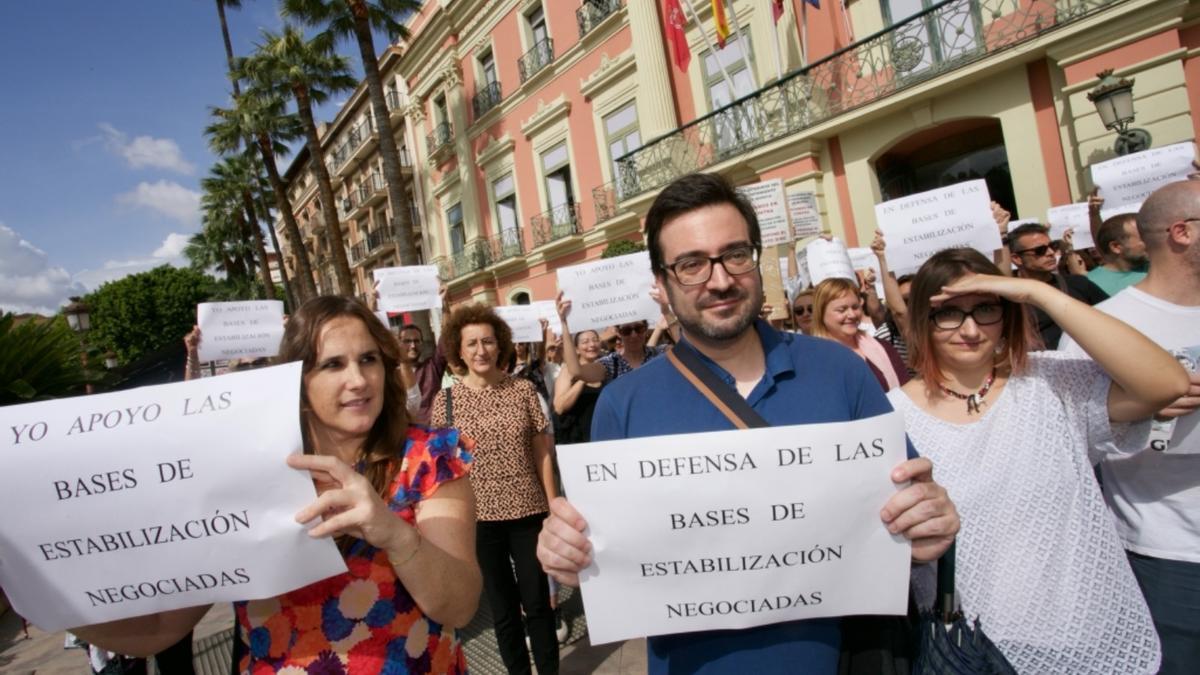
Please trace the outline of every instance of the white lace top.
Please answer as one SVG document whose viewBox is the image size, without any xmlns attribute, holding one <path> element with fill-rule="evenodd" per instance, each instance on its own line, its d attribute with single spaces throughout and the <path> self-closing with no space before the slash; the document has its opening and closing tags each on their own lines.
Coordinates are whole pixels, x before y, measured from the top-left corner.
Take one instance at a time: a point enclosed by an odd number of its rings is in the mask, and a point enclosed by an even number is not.
<svg viewBox="0 0 1200 675">
<path fill-rule="evenodd" d="M 1030 353 L 1027 371 L 1010 379 L 977 421 L 968 425 L 951 424 L 924 412 L 899 388 L 887 394 L 895 407 L 905 415 L 907 432 L 918 451 L 934 461 L 934 478 L 947 489 L 963 521 L 957 547 L 956 585 L 966 616 L 979 616 L 984 630 L 1021 674 L 1098 675 L 1156 673 L 1160 658 L 1159 640 L 1094 477 L 1087 449 L 1097 441 L 1113 440 L 1117 448 L 1133 452 L 1143 447 L 1149 424 L 1130 425 L 1115 439 L 1106 411 L 1110 379 L 1094 362 L 1053 352 Z"/>
</svg>

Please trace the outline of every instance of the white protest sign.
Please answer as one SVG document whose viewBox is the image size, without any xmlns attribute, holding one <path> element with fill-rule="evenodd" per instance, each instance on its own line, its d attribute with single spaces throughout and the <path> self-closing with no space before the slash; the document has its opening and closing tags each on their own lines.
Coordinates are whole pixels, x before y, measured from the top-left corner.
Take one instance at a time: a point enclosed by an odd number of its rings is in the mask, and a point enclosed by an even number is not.
<svg viewBox="0 0 1200 675">
<path fill-rule="evenodd" d="M 390 322 L 389 317 L 387 312 L 381 311 L 375 311 L 374 314 L 385 327 L 390 327 Z"/>
<path fill-rule="evenodd" d="M 916 271 L 925 260 L 939 251 L 950 248 L 974 248 L 990 259 L 1002 244 L 996 223 L 991 212 L 989 194 L 984 179 L 965 182 L 881 203 L 875 206 L 877 225 L 886 238 L 889 266 L 898 274 Z"/>
<path fill-rule="evenodd" d="M 752 204 L 759 222 L 762 246 L 766 247 L 792 242 L 792 233 L 789 226 L 783 179 L 775 179 L 738 187 L 737 191 L 747 198 Z"/>
<path fill-rule="evenodd" d="M 345 565 L 332 540 L 313 540 L 293 516 L 317 497 L 309 474 L 286 467 L 285 456 L 301 451 L 299 416 L 300 362 L 279 366 L 159 386 L 0 408 L 0 427 L 6 430 L 0 462 L 0 487 L 10 505 L 20 505 L 20 515 L 0 520 L 0 582 L 19 613 L 48 631 L 208 603 L 272 597 L 344 571 Z"/>
<path fill-rule="evenodd" d="M 380 310 L 394 313 L 435 309 L 441 306 L 439 294 L 440 283 L 438 277 L 437 267 L 434 265 L 376 268 L 373 273 L 378 286 L 379 300 L 378 305 Z"/>
<path fill-rule="evenodd" d="M 531 305 L 508 305 L 506 306 L 496 306 L 492 308 L 500 318 L 507 323 L 512 332 L 512 339 L 514 343 L 534 342 L 539 343 L 543 342 L 544 338 L 539 320 L 538 308 Z"/>
<path fill-rule="evenodd" d="M 911 548 L 903 537 L 889 534 L 879 516 L 880 509 L 897 490 L 888 473 L 907 456 L 903 420 L 898 412 L 853 422 L 762 428 L 559 446 L 558 453 L 565 489 L 588 524 L 587 534 L 593 546 L 593 562 L 579 574 L 592 644 L 646 636 L 718 629 L 734 629 L 792 620 L 859 614 L 902 614 L 906 612 Z"/>
<path fill-rule="evenodd" d="M 555 300 L 545 300 L 543 301 L 535 301 L 531 303 L 532 307 L 536 308 L 538 318 L 546 321 L 550 330 L 556 335 L 561 335 L 561 323 L 557 313 Z"/>
<path fill-rule="evenodd" d="M 794 192 L 787 195 L 788 210 L 792 225 L 794 238 L 798 240 L 805 237 L 819 235 L 822 230 L 820 215 L 817 209 L 816 195 L 812 192 Z"/>
<path fill-rule="evenodd" d="M 1072 239 L 1072 247 L 1077 250 L 1094 247 L 1090 227 L 1090 220 L 1087 203 L 1079 203 L 1048 208 L 1047 213 L 1047 222 L 1049 230 L 1049 238 L 1053 241 L 1061 240 L 1067 229 L 1073 230 Z M 1010 225 L 1010 234 L 1015 228 Z"/>
<path fill-rule="evenodd" d="M 284 330 L 283 319 L 283 302 L 275 300 L 257 300 L 253 301 L 203 303 L 197 304 L 197 324 L 201 331 L 201 339 L 198 346 L 198 358 L 202 362 L 240 358 L 270 357 L 277 354 Z"/>
<path fill-rule="evenodd" d="M 1105 206 L 1110 209 L 1131 204 L 1140 204 L 1155 190 L 1169 183 L 1186 180 L 1195 170 L 1192 164 L 1196 157 L 1194 143 L 1190 141 L 1153 148 L 1090 165 L 1093 185 L 1099 189 L 1099 195 L 1105 199 Z"/>
<path fill-rule="evenodd" d="M 848 252 L 853 269 L 857 271 L 864 270 L 872 270 L 875 280 L 873 284 L 877 295 L 882 300 L 884 296 L 883 280 L 881 271 L 878 260 L 871 248 L 864 247 L 848 248 Z"/>
<path fill-rule="evenodd" d="M 808 275 L 813 286 L 820 284 L 824 280 L 832 278 L 843 278 L 857 280 L 847 249 L 842 241 L 836 237 L 828 240 L 822 238 L 814 239 L 805 248 Z"/>
<path fill-rule="evenodd" d="M 661 315 L 662 310 L 649 294 L 654 281 L 647 251 L 625 255 L 557 269 L 558 287 L 572 304 L 568 320 L 568 328 L 573 334 L 584 330 L 601 330 L 609 326 L 644 320 L 653 325 Z"/>
<path fill-rule="evenodd" d="M 780 278 L 782 285 L 786 293 L 787 281 L 791 275 L 789 271 L 790 264 L 788 256 L 781 256 L 778 258 Z"/>
</svg>

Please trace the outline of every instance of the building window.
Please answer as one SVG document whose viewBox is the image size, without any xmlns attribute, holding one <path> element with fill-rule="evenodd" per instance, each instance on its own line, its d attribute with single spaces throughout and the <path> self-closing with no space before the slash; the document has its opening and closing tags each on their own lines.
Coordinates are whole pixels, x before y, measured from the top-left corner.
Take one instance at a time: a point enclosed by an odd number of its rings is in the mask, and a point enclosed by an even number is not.
<svg viewBox="0 0 1200 675">
<path fill-rule="evenodd" d="M 546 177 L 546 190 L 548 205 L 551 210 L 574 204 L 570 165 L 566 144 L 563 141 L 542 155 L 543 170 Z"/>
<path fill-rule="evenodd" d="M 452 254 L 460 254 L 465 248 L 466 239 L 461 204 L 456 203 L 446 211 L 446 215 Z"/>
<path fill-rule="evenodd" d="M 523 83 L 552 62 L 554 58 L 553 41 L 550 37 L 543 7 L 539 5 L 525 15 L 530 39 L 530 48 L 518 61 L 518 66 L 521 82 Z"/>
<path fill-rule="evenodd" d="M 753 51 L 748 34 L 744 33 L 740 35 L 731 35 L 724 49 L 717 50 L 716 54 L 706 50 L 702 55 L 706 88 L 711 110 L 717 111 L 738 99 L 754 92 L 756 88 L 753 75 L 742 56 L 743 47 L 748 48 L 749 58 L 753 63 Z M 735 154 L 744 142 L 755 142 L 758 138 L 754 120 L 748 110 L 733 109 L 720 112 L 713 118 L 718 150 L 723 154 Z"/>
<path fill-rule="evenodd" d="M 498 225 L 497 260 L 519 255 L 523 253 L 514 181 L 511 173 L 493 182 L 492 188 L 496 209 L 496 221 Z"/>
<path fill-rule="evenodd" d="M 501 100 L 500 87 L 497 77 L 495 62 L 492 51 L 488 49 L 478 59 L 480 76 L 473 101 L 474 112 L 476 119 L 498 105 Z"/>
<path fill-rule="evenodd" d="M 898 78 L 918 76 L 934 66 L 973 56 L 983 46 L 978 39 L 982 24 L 979 8 L 967 0 L 951 3 L 916 20 L 912 17 L 938 4 L 938 0 L 880 0 L 884 20 L 892 35 L 892 61 Z"/>
<path fill-rule="evenodd" d="M 532 38 L 532 42 L 536 44 L 545 40 L 549 37 L 548 29 L 543 8 L 539 5 L 526 15 Z"/>
<path fill-rule="evenodd" d="M 640 131 L 638 123 L 635 101 L 631 101 L 622 108 L 604 117 L 603 121 L 607 147 L 612 168 L 612 174 L 616 187 L 618 199 L 623 199 L 625 195 L 623 187 L 627 181 L 623 181 L 622 168 L 617 163 L 617 159 L 641 147 Z"/>
</svg>

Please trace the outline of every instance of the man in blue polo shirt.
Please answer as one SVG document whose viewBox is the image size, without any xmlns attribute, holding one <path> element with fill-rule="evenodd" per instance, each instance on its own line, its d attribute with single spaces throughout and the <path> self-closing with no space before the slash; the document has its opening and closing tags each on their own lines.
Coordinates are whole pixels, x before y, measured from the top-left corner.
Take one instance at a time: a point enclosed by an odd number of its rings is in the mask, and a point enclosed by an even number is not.
<svg viewBox="0 0 1200 675">
<path fill-rule="evenodd" d="M 834 342 L 797 335 L 782 335 L 755 317 L 764 300 L 758 261 L 761 250 L 760 230 L 753 208 L 720 176 L 694 173 L 677 180 L 661 192 L 648 213 L 645 226 L 651 262 L 659 287 L 665 290 L 684 334 L 678 349 L 695 350 L 703 363 L 746 399 L 747 403 L 772 425 L 837 422 L 872 417 L 892 409 L 864 361 Z M 672 673 L 837 673 L 841 623 L 836 619 L 788 622 L 747 629 L 649 637 L 648 658 L 650 675 Z M 665 359 L 657 359 L 606 387 L 596 405 L 591 437 L 595 441 L 732 429 L 732 424 Z M 896 482 L 913 481 L 884 505 L 880 516 L 890 531 L 910 538 L 914 561 L 935 560 L 951 543 L 960 521 L 943 488 L 932 481 L 932 463 L 919 457 L 898 465 L 891 475 Z M 590 564 L 590 544 L 583 533 L 587 523 L 566 500 L 554 501 L 539 539 L 538 556 L 547 572 L 563 583 L 578 585 L 578 571 Z"/>
</svg>

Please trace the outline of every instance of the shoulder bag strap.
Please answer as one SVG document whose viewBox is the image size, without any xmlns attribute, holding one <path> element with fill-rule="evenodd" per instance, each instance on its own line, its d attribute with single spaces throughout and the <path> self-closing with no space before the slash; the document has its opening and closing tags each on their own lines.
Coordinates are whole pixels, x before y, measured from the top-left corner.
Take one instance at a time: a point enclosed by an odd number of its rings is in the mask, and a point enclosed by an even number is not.
<svg viewBox="0 0 1200 675">
<path fill-rule="evenodd" d="M 454 427 L 453 414 L 453 397 L 452 395 L 453 385 L 445 390 L 446 394 L 446 427 Z"/>
<path fill-rule="evenodd" d="M 955 587 L 956 539 L 937 561 L 937 582 L 936 586 L 935 611 L 942 619 L 944 623 L 951 623 L 959 610 Z"/>
<path fill-rule="evenodd" d="M 759 414 L 752 409 L 742 396 L 724 382 L 703 363 L 692 349 L 676 345 L 666 352 L 666 356 L 675 368 L 727 418 L 739 429 L 763 427 L 771 426 Z"/>
</svg>

